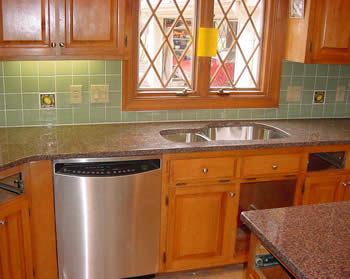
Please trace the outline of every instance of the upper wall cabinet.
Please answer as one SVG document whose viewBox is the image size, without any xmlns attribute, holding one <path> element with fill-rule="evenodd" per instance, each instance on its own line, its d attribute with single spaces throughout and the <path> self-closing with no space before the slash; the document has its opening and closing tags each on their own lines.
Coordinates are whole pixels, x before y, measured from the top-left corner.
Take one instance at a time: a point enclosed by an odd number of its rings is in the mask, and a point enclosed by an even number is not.
<svg viewBox="0 0 350 279">
<path fill-rule="evenodd" d="M 350 1 L 338 0 L 305 0 L 305 17 L 302 19 L 292 18 L 288 18 L 288 26 L 285 59 L 303 63 L 332 64 L 350 64 Z"/>
<path fill-rule="evenodd" d="M 115 0 L 107 0 L 103 1 L 97 0 L 58 0 L 54 1 L 46 0 L 0 0 L 1 7 L 0 14 L 1 19 L 0 32 L 0 56 L 4 59 L 11 59 L 11 57 L 22 58 L 29 58 L 34 59 L 39 57 L 44 58 L 66 59 L 91 58 L 118 59 L 123 58 L 126 43 L 127 43 L 124 31 L 127 1 Z"/>
</svg>

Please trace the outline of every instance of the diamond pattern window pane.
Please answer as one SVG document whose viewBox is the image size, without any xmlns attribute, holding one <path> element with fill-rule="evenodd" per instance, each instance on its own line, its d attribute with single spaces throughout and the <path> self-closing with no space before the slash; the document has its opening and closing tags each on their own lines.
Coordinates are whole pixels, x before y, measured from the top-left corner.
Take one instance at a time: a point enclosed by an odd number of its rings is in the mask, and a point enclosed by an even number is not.
<svg viewBox="0 0 350 279">
<path fill-rule="evenodd" d="M 193 88 L 193 84 L 192 77 L 194 61 L 194 37 L 195 9 L 195 0 L 140 0 L 140 5 L 139 64 L 138 85 L 139 89 L 144 89 L 153 88 L 157 89 L 174 88 Z"/>
<path fill-rule="evenodd" d="M 218 28 L 219 32 L 217 55 L 211 59 L 211 73 L 210 82 L 211 88 L 226 88 L 230 89 L 241 88 L 259 88 L 260 63 L 264 14 L 264 0 L 215 0 L 214 11 L 214 27 Z"/>
</svg>

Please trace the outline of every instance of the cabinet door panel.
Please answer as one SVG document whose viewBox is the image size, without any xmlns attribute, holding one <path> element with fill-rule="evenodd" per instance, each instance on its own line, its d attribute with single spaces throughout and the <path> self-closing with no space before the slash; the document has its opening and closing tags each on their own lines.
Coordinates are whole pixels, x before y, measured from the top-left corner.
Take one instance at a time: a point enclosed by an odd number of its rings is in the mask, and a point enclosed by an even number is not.
<svg viewBox="0 0 350 279">
<path fill-rule="evenodd" d="M 54 5 L 49 2 L 49 0 L 34 0 L 30 1 L 24 0 L 0 0 L 1 7 L 0 14 L 1 19 L 0 32 L 0 56 L 45 55 L 55 55 L 56 51 L 50 47 L 50 43 L 54 36 L 53 27 L 54 29 Z M 53 15 L 50 20 L 50 11 Z"/>
<path fill-rule="evenodd" d="M 334 63 L 342 64 L 346 62 L 350 62 L 350 24 L 349 20 L 350 6 L 350 1 L 336 0 L 323 0 L 321 1 L 317 0 L 316 7 L 313 44 L 312 57 L 313 62 Z"/>
<path fill-rule="evenodd" d="M 235 235 L 238 195 L 231 197 L 229 193 L 236 193 L 236 187 L 232 185 L 218 186 L 213 185 L 209 186 L 174 188 L 170 189 L 169 204 L 168 229 L 167 262 L 166 261 L 167 270 L 182 270 L 187 269 L 227 263 L 233 255 L 234 247 L 234 235 Z"/>
<path fill-rule="evenodd" d="M 322 177 L 310 177 L 306 179 L 304 188 L 303 205 L 310 204 L 315 204 L 333 202 L 340 201 L 342 198 L 343 191 L 341 184 L 344 181 L 345 177 L 341 176 L 326 176 Z"/>
<path fill-rule="evenodd" d="M 122 34 L 123 24 L 122 20 L 125 15 L 125 1 L 115 0 L 108 0 L 104 1 L 96 0 L 60 0 L 59 5 L 60 22 L 59 26 L 60 42 L 64 43 L 64 47 L 60 48 L 61 54 L 66 55 L 90 55 L 117 55 L 121 54 L 122 42 L 123 41 Z"/>
</svg>

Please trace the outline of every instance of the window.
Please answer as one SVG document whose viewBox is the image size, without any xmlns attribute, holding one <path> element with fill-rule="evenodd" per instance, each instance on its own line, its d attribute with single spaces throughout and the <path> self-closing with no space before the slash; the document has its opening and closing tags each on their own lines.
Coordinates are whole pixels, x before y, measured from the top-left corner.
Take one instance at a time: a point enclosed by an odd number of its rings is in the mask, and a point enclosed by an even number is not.
<svg viewBox="0 0 350 279">
<path fill-rule="evenodd" d="M 138 0 L 132 2 L 130 24 L 128 35 L 129 39 L 129 52 L 126 60 L 123 64 L 123 110 L 155 110 L 266 107 L 273 107 L 278 105 L 279 88 L 279 79 L 281 68 L 283 48 L 283 0 Z M 213 57 L 196 57 L 198 27 L 213 27 L 218 29 L 217 55 Z"/>
</svg>

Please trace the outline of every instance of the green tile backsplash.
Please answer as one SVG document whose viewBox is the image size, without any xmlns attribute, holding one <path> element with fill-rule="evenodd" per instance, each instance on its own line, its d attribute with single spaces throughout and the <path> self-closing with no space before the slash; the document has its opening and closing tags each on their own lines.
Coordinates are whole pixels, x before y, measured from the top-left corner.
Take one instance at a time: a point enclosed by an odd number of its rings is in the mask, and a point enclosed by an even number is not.
<svg viewBox="0 0 350 279">
<path fill-rule="evenodd" d="M 48 125 L 126 122 L 159 121 L 199 120 L 238 119 L 288 119 L 350 117 L 350 66 L 340 65 L 308 65 L 286 61 L 283 62 L 281 81 L 280 108 L 256 109 L 189 110 L 142 112 L 121 112 L 121 61 L 113 61 L 12 61 L 10 62 L 0 62 L 0 127 L 13 126 Z M 106 104 L 90 104 L 89 97 L 90 84 L 108 84 L 110 88 L 110 102 Z M 39 93 L 47 93 L 56 91 L 56 109 L 39 109 Z M 82 104 L 76 105 L 70 104 L 69 97 L 70 85 L 82 85 L 83 95 Z M 302 86 L 302 96 L 298 102 L 287 102 L 287 86 Z M 325 104 L 312 104 L 313 96 L 313 90 L 327 90 Z M 336 102 L 336 89 L 338 85 L 344 85 L 346 89 L 344 102 Z"/>
</svg>

